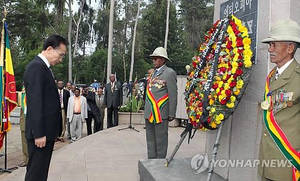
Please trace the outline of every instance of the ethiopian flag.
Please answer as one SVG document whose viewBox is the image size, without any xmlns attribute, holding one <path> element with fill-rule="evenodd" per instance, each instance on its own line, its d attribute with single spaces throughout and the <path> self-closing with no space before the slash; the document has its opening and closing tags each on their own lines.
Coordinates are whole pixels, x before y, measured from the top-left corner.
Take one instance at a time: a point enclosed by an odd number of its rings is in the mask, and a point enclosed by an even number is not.
<svg viewBox="0 0 300 181">
<path fill-rule="evenodd" d="M 9 131 L 10 129 L 10 121 L 9 123 L 10 114 L 14 109 L 17 105 L 16 84 L 14 74 L 12 61 L 8 34 L 7 25 L 5 21 L 4 20 L 2 29 L 1 40 L 0 61 L 0 97 L 1 101 L 0 112 L 1 117 L 0 118 L 0 150 L 2 147 L 5 133 Z"/>
</svg>

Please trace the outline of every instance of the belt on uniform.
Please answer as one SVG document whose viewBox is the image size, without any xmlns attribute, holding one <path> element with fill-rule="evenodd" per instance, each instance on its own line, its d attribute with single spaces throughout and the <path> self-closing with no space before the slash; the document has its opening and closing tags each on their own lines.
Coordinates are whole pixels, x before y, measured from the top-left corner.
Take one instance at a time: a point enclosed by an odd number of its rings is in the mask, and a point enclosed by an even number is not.
<svg viewBox="0 0 300 181">
<path fill-rule="evenodd" d="M 77 115 L 82 113 L 74 113 L 72 113 Z"/>
</svg>

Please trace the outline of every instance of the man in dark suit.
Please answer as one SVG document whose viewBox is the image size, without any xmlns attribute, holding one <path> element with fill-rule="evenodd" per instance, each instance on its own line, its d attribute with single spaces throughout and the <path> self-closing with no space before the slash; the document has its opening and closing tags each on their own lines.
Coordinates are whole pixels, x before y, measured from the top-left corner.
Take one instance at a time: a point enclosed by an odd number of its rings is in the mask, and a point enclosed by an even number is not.
<svg viewBox="0 0 300 181">
<path fill-rule="evenodd" d="M 87 131 L 88 135 L 92 134 L 92 119 L 94 119 L 94 133 L 98 132 L 98 131 L 103 129 L 103 122 L 101 122 L 101 114 L 99 109 L 97 106 L 96 102 L 95 93 L 90 91 L 88 87 L 85 87 L 83 91 L 83 96 L 85 96 L 87 100 L 88 108 L 88 118 L 86 119 L 87 127 Z"/>
<path fill-rule="evenodd" d="M 62 37 L 58 35 L 52 35 L 45 40 L 42 52 L 31 61 L 27 66 L 24 75 L 24 82 L 27 98 L 27 104 L 26 125 L 25 132 L 28 145 L 29 161 L 28 160 L 27 171 L 25 177 L 25 181 L 47 181 L 49 167 L 55 140 L 60 134 L 61 126 L 61 107 L 58 93 L 53 73 L 50 67 L 62 62 L 67 50 L 67 41 Z"/>
<path fill-rule="evenodd" d="M 68 102 L 70 96 L 70 92 L 68 90 L 64 89 L 64 82 L 61 80 L 60 79 L 57 83 L 58 90 L 60 102 L 61 108 L 62 118 L 61 123 L 62 121 L 62 129 L 61 134 L 59 138 L 60 141 L 64 142 L 64 138 L 65 132 L 67 128 L 66 118 Z M 68 126 L 68 135 L 70 135 L 70 130 Z"/>
<path fill-rule="evenodd" d="M 105 106 L 106 104 L 107 110 L 107 128 L 113 127 L 114 126 L 118 126 L 118 111 L 120 106 L 122 105 L 123 97 L 122 87 L 121 84 L 115 81 L 115 76 L 116 75 L 112 74 L 110 76 L 110 83 L 106 84 L 105 88 L 104 101 Z M 114 123 L 112 120 L 112 113 L 114 116 Z"/>
</svg>

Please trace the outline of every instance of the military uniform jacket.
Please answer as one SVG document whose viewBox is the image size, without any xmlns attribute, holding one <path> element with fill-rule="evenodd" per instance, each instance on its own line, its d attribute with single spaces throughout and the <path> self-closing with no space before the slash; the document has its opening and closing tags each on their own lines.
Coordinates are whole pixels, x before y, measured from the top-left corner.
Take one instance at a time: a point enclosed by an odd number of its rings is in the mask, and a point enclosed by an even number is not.
<svg viewBox="0 0 300 181">
<path fill-rule="evenodd" d="M 153 95 L 156 100 L 158 100 L 165 95 L 168 94 L 168 100 L 164 106 L 160 108 L 160 111 L 162 119 L 168 119 L 169 115 L 171 117 L 175 117 L 177 104 L 177 76 L 175 71 L 165 65 L 163 65 L 159 71 L 154 75 L 150 78 L 155 80 L 150 88 Z M 145 103 L 145 107 L 144 118 L 147 119 L 150 117 L 151 111 L 151 105 L 150 101 L 146 98 Z M 149 85 L 149 80 L 147 85 L 148 87 Z"/>
<path fill-rule="evenodd" d="M 273 104 L 274 116 L 277 122 L 287 137 L 292 146 L 296 151 L 300 151 L 300 65 L 294 60 L 284 71 L 276 81 L 275 79 L 275 75 L 273 75 L 270 81 L 270 90 L 272 93 L 272 100 Z M 275 143 L 272 139 L 265 127 L 263 124 L 263 131 L 261 141 L 259 157 L 261 161 L 264 160 L 286 160 L 283 155 L 277 147 Z M 279 181 L 292 181 L 292 167 L 263 167 L 260 165 L 259 171 L 262 176 L 269 179 Z M 285 101 L 289 99 L 291 101 Z"/>
</svg>

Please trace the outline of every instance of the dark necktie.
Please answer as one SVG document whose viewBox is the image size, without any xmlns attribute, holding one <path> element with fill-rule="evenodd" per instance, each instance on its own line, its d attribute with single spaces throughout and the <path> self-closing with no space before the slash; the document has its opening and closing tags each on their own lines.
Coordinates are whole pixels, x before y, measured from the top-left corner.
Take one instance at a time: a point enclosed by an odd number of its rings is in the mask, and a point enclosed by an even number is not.
<svg viewBox="0 0 300 181">
<path fill-rule="evenodd" d="M 52 75 L 53 79 L 55 79 L 55 77 L 51 68 L 49 66 L 49 69 Z"/>
<path fill-rule="evenodd" d="M 157 76 L 158 70 L 156 68 L 153 75 L 153 77 L 156 77 Z"/>
</svg>

